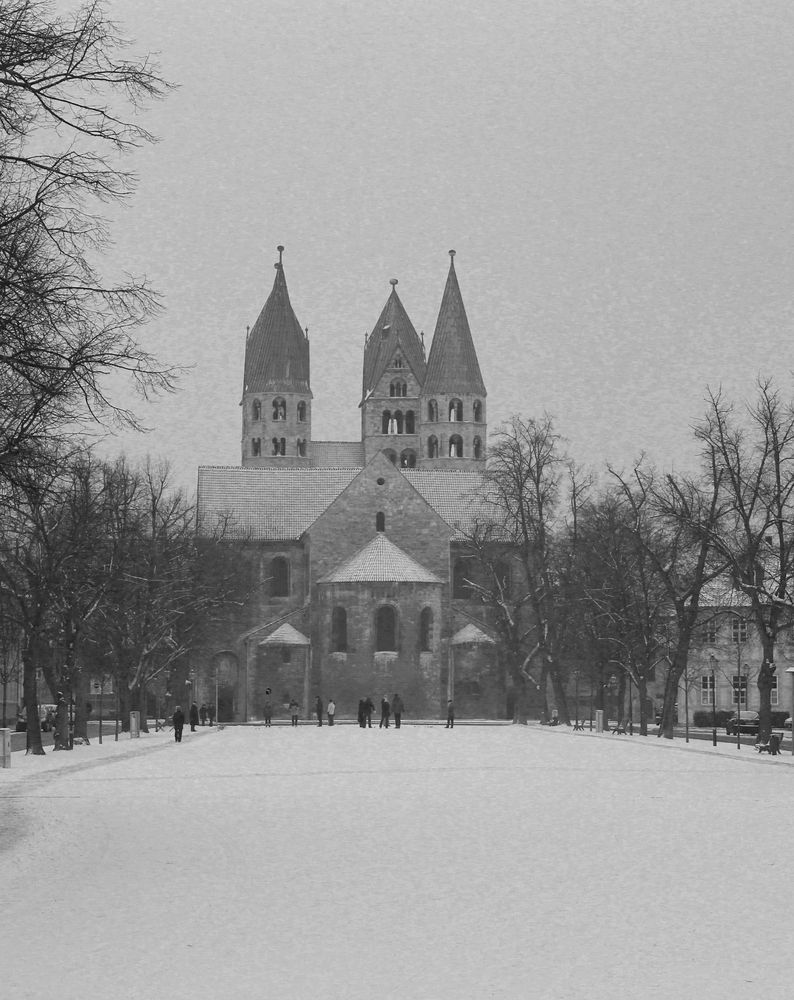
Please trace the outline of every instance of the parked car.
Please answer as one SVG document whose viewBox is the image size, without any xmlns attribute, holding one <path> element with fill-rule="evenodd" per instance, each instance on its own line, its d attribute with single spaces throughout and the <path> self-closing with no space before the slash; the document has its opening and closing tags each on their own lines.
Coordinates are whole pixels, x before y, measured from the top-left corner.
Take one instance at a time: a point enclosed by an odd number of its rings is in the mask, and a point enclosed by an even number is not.
<svg viewBox="0 0 794 1000">
<path fill-rule="evenodd" d="M 787 716 L 783 723 L 783 727 L 786 729 L 791 729 L 792 727 L 792 716 Z"/>
<path fill-rule="evenodd" d="M 757 712 L 743 711 L 733 715 L 726 723 L 726 733 L 734 736 L 737 732 L 758 735 L 760 727 L 759 715 Z"/>
</svg>

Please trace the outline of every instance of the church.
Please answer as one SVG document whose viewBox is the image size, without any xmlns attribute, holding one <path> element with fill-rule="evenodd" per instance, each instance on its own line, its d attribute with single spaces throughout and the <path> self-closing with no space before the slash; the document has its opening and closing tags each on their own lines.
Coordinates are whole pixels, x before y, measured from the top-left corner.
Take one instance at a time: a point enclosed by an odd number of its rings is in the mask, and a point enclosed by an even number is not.
<svg viewBox="0 0 794 1000">
<path fill-rule="evenodd" d="M 505 672 L 484 607 L 468 584 L 476 570 L 466 540 L 482 507 L 480 494 L 487 455 L 487 395 L 456 272 L 453 250 L 429 353 L 400 300 L 396 280 L 363 348 L 360 441 L 314 441 L 309 339 L 290 303 L 281 246 L 272 290 L 246 340 L 242 401 L 241 465 L 233 467 L 202 467 L 198 469 L 197 518 L 199 536 L 220 533 L 236 547 L 243 600 L 226 614 L 191 665 L 194 698 L 217 703 L 219 721 L 243 723 L 261 719 L 266 699 L 283 715 L 294 698 L 308 718 L 316 698 L 336 701 L 338 717 L 355 717 L 359 700 L 401 694 L 407 719 L 444 716 L 450 697 L 459 717 L 505 718 L 509 710 Z"/>
</svg>

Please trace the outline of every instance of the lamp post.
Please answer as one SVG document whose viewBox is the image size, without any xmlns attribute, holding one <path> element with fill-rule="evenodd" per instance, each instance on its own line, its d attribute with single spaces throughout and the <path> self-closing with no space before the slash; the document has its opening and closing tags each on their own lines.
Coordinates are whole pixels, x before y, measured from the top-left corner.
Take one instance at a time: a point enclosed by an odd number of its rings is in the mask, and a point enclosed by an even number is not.
<svg viewBox="0 0 794 1000">
<path fill-rule="evenodd" d="M 713 655 L 710 657 L 711 677 L 711 693 L 712 715 L 712 742 L 713 746 L 717 746 L 716 708 L 716 684 L 715 673 L 716 661 Z"/>
<path fill-rule="evenodd" d="M 574 672 L 575 688 L 575 721 L 574 730 L 584 730 L 584 721 L 580 722 L 579 713 L 579 682 L 580 672 L 577 668 Z"/>
<path fill-rule="evenodd" d="M 794 666 L 786 668 L 786 672 L 791 676 L 792 686 L 791 684 L 792 692 L 792 705 L 791 716 L 792 720 L 791 733 L 792 748 L 791 752 L 794 757 Z"/>
<path fill-rule="evenodd" d="M 616 715 L 615 723 L 617 728 L 619 724 L 619 710 L 617 702 L 617 678 L 615 674 L 612 674 L 609 679 L 608 686 L 614 700 L 615 710 L 615 717 Z"/>
<path fill-rule="evenodd" d="M 684 693 L 685 697 L 685 742 L 689 743 L 689 718 L 688 679 L 688 659 L 685 660 L 684 675 L 684 679 L 685 689 Z"/>
</svg>

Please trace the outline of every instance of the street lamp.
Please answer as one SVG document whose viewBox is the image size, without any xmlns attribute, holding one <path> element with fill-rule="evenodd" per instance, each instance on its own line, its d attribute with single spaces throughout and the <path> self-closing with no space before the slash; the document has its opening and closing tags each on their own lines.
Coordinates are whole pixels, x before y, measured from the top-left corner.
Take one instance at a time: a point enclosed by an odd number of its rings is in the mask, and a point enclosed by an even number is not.
<svg viewBox="0 0 794 1000">
<path fill-rule="evenodd" d="M 786 672 L 791 675 L 792 683 L 792 710 L 791 714 L 792 724 L 791 728 L 792 738 L 792 748 L 791 752 L 794 757 L 794 666 L 786 668 Z"/>
<path fill-rule="evenodd" d="M 712 713 L 712 742 L 713 746 L 717 746 L 716 706 L 716 683 L 715 674 L 716 660 L 713 654 L 710 658 L 711 676 L 711 691 Z"/>
<path fill-rule="evenodd" d="M 574 730 L 584 730 L 584 720 L 580 724 L 579 713 L 579 682 L 580 672 L 577 668 L 574 672 L 575 686 L 575 721 Z"/>
</svg>

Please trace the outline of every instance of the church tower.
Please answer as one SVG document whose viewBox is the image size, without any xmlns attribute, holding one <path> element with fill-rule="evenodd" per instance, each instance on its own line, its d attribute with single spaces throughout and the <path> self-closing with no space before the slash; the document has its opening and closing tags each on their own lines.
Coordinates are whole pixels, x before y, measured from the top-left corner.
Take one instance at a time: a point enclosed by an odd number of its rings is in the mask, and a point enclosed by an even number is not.
<svg viewBox="0 0 794 1000">
<path fill-rule="evenodd" d="M 360 406 L 362 415 L 362 438 L 365 464 L 381 450 L 393 464 L 403 468 L 417 467 L 420 451 L 420 425 L 419 398 L 426 371 L 424 347 L 413 326 L 396 291 L 397 279 L 391 279 L 392 291 L 371 334 L 366 338 L 363 368 L 363 392 Z"/>
<path fill-rule="evenodd" d="M 242 403 L 242 466 L 249 467 L 308 466 L 311 446 L 311 404 L 309 347 L 308 334 L 303 331 L 291 306 L 282 263 L 283 246 L 278 246 L 279 260 L 275 265 L 276 275 L 272 291 L 253 327 L 247 335 Z"/>
<path fill-rule="evenodd" d="M 485 404 L 486 392 L 461 295 L 454 264 L 455 251 L 451 249 L 449 272 L 427 364 L 427 372 L 420 398 L 422 433 L 421 469 L 485 471 L 487 427 Z"/>
</svg>

